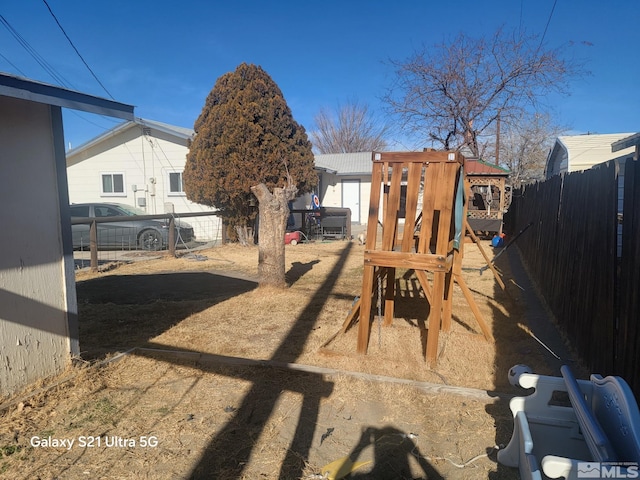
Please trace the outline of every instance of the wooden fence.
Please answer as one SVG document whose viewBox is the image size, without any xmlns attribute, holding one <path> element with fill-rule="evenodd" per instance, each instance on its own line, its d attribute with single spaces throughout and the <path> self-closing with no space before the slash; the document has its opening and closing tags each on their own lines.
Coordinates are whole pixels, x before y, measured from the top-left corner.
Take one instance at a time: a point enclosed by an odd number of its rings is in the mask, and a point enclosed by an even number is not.
<svg viewBox="0 0 640 480">
<path fill-rule="evenodd" d="M 554 177 L 546 181 L 527 186 L 515 192 L 508 212 L 505 216 L 505 231 L 512 234 L 519 231 L 531 221 L 533 226 L 516 241 L 524 260 L 547 303 L 570 342 L 592 371 L 604 375 L 620 375 L 628 382 L 636 396 L 640 398 L 640 267 L 640 164 L 627 160 L 624 170 L 624 177 L 620 176 L 620 166 L 615 160 L 592 169 Z"/>
</svg>

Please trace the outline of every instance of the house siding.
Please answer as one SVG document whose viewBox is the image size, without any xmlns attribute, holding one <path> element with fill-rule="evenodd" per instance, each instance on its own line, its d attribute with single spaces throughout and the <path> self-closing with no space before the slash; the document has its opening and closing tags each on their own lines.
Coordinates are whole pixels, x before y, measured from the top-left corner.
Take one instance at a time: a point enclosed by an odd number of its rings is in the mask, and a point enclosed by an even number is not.
<svg viewBox="0 0 640 480">
<path fill-rule="evenodd" d="M 0 168 L 0 197 L 3 205 L 12 205 L 3 211 L 3 224 L 9 228 L 10 234 L 0 236 L 0 339 L 0 395 L 7 395 L 39 379 L 61 372 L 70 362 L 71 354 L 78 354 L 77 331 L 72 331 L 77 317 L 70 238 L 63 231 L 65 223 L 60 221 L 63 215 L 60 199 L 66 200 L 66 183 L 59 170 L 64 168 L 64 153 L 56 143 L 56 138 L 61 143 L 63 137 L 60 108 L 18 99 L 0 96 L 0 143 L 1 147 Z"/>
<path fill-rule="evenodd" d="M 77 152 L 69 152 L 67 156 L 67 173 L 69 180 L 69 194 L 71 203 L 97 202 L 95 201 L 122 203 L 143 208 L 150 214 L 206 212 L 214 212 L 212 208 L 189 201 L 184 193 L 180 194 L 172 193 L 169 187 L 169 173 L 183 172 L 188 151 L 187 140 L 151 128 L 144 133 L 143 125 L 134 124 L 130 127 Z M 197 240 L 215 240 L 221 238 L 222 234 L 220 218 L 213 216 L 186 218 L 184 219 L 193 226 Z M 124 192 L 118 195 L 114 194 L 106 195 L 102 193 L 101 177 L 105 173 L 122 173 L 124 177 Z"/>
<path fill-rule="evenodd" d="M 349 207 L 359 203 L 359 212 L 352 211 L 352 223 L 366 224 L 368 218 L 371 186 L 372 158 L 372 152 L 360 152 L 356 153 L 336 154 L 315 155 L 316 166 L 321 172 L 321 186 L 320 197 L 323 207 Z M 359 187 L 358 198 L 349 198 L 342 188 L 345 181 L 359 181 Z"/>
</svg>

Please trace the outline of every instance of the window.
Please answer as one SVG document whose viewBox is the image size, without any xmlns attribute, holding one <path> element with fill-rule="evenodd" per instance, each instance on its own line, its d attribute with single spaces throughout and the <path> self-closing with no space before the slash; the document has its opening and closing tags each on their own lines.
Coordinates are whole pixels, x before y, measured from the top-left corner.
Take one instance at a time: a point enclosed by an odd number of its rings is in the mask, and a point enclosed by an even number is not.
<svg viewBox="0 0 640 480">
<path fill-rule="evenodd" d="M 101 206 L 94 206 L 94 211 L 95 217 L 104 217 L 121 216 L 125 215 L 124 213 L 106 205 Z"/>
<path fill-rule="evenodd" d="M 101 175 L 102 181 L 102 194 L 108 196 L 125 196 L 124 185 L 124 174 L 120 173 L 105 173 Z"/>
<path fill-rule="evenodd" d="M 77 206 L 71 206 L 70 209 L 70 216 L 73 217 L 84 217 L 88 218 L 90 215 L 90 209 L 89 205 L 81 205 Z"/>
<path fill-rule="evenodd" d="M 179 195 L 184 194 L 182 176 L 182 172 L 169 172 L 169 195 Z"/>
</svg>

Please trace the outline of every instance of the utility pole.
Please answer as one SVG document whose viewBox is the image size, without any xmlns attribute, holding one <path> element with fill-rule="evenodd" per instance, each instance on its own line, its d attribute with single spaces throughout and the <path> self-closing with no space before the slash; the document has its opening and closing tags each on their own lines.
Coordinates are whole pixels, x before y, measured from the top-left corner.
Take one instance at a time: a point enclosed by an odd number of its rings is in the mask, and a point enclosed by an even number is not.
<svg viewBox="0 0 640 480">
<path fill-rule="evenodd" d="M 496 166 L 499 166 L 500 144 L 500 110 L 499 110 L 497 115 L 496 124 L 496 134 L 495 155 L 495 162 Z"/>
</svg>

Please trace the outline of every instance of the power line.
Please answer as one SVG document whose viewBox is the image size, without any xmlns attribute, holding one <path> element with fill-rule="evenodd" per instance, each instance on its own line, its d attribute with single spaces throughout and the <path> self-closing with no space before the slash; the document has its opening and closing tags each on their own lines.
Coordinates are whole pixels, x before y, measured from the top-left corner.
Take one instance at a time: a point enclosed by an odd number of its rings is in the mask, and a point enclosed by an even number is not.
<svg viewBox="0 0 640 480">
<path fill-rule="evenodd" d="M 48 63 L 13 27 L 5 18 L 5 17 L 0 14 L 0 21 L 16 40 L 32 57 L 58 84 L 67 88 L 72 88 L 69 82 L 50 65 Z"/>
<path fill-rule="evenodd" d="M 51 15 L 69 43 L 83 63 L 98 83 L 103 89 L 111 99 L 115 100 L 114 98 L 99 79 L 93 71 L 89 66 L 71 40 L 53 12 L 46 0 L 43 0 L 44 5 L 45 4 Z"/>
<path fill-rule="evenodd" d="M 519 26 L 519 31 L 518 29 L 519 36 L 522 32 L 522 23 L 523 5 L 523 0 L 521 0 L 520 3 L 520 7 Z"/>
<path fill-rule="evenodd" d="M 0 52 L 0 57 L 2 58 L 17 71 L 24 77 L 26 77 L 26 74 L 18 67 L 14 64 L 5 56 L 1 53 Z"/>
<path fill-rule="evenodd" d="M 554 0 L 553 6 L 548 18 L 547 22 L 540 41 L 540 45 L 538 49 L 541 47 L 545 37 L 551 20 L 555 9 L 556 8 L 557 0 Z"/>
</svg>

